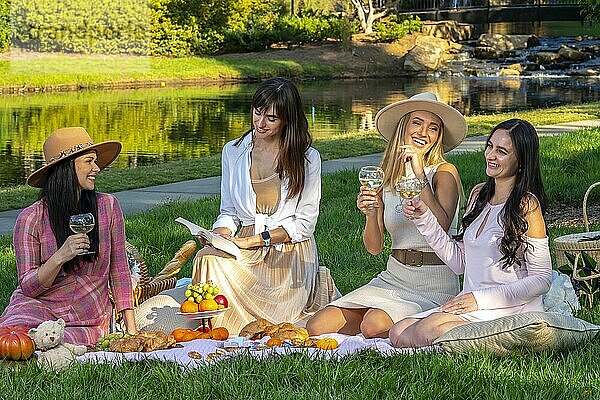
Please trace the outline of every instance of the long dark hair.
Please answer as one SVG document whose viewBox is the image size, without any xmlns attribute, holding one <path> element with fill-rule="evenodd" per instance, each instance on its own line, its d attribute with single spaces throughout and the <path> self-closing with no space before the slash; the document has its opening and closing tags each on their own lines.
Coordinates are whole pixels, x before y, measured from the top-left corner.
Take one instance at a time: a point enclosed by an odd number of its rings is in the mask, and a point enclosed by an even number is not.
<svg viewBox="0 0 600 400">
<path fill-rule="evenodd" d="M 304 113 L 301 97 L 294 83 L 286 78 L 276 77 L 267 80 L 260 84 L 253 96 L 251 107 L 260 111 L 267 110 L 272 106 L 276 116 L 282 120 L 282 128 L 279 146 L 279 154 L 275 171 L 282 180 L 286 176 L 288 180 L 288 199 L 295 197 L 301 193 L 304 185 L 305 177 L 305 167 L 306 153 L 312 143 L 312 138 L 308 128 L 308 122 Z M 240 144 L 245 136 L 252 132 L 254 128 L 250 128 L 242 137 L 235 142 L 236 146 Z"/>
<path fill-rule="evenodd" d="M 87 234 L 90 240 L 90 250 L 96 253 L 92 255 L 78 256 L 88 260 L 92 260 L 97 257 L 99 246 L 98 221 L 98 210 L 97 199 L 95 190 L 84 190 L 80 188 L 76 174 L 74 156 L 56 165 L 49 171 L 47 180 L 40 193 L 40 197 L 45 203 L 48 211 L 51 227 L 55 237 L 58 249 L 62 246 L 68 237 L 73 234 L 69 227 L 69 217 L 74 214 L 87 213 L 93 213 L 96 223 L 92 231 Z M 63 269 L 67 272 L 73 271 L 76 263 L 76 258 L 64 264 Z"/>
<path fill-rule="evenodd" d="M 499 246 L 502 256 L 504 270 L 517 261 L 517 252 L 525 243 L 523 236 L 529 227 L 524 214 L 528 210 L 524 209 L 529 194 L 535 195 L 540 205 L 543 215 L 546 211 L 546 198 L 541 175 L 539 156 L 539 140 L 536 130 L 529 122 L 519 119 L 510 119 L 499 124 L 492 129 L 486 143 L 488 143 L 495 132 L 501 129 L 509 132 L 515 152 L 518 164 L 516 175 L 515 184 L 502 210 L 500 217 L 504 225 L 504 234 Z M 463 239 L 464 231 L 481 213 L 486 204 L 490 201 L 495 192 L 495 180 L 489 177 L 486 181 L 477 195 L 473 208 L 463 218 L 460 232 L 455 238 L 459 240 Z"/>
</svg>

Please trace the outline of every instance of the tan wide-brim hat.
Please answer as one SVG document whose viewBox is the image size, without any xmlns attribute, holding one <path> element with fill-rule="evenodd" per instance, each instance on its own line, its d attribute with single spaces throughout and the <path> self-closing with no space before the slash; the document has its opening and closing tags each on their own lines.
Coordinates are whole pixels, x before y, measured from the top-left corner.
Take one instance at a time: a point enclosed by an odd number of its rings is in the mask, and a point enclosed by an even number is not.
<svg viewBox="0 0 600 400">
<path fill-rule="evenodd" d="M 33 187 L 41 188 L 45 185 L 49 171 L 56 164 L 72 156 L 94 150 L 96 151 L 97 157 L 96 163 L 101 170 L 107 167 L 119 155 L 122 146 L 120 142 L 116 141 L 110 141 L 94 144 L 88 132 L 83 127 L 68 127 L 55 130 L 44 142 L 43 149 L 46 165 L 32 173 L 27 180 L 27 184 Z"/>
<path fill-rule="evenodd" d="M 442 141 L 444 152 L 448 152 L 460 144 L 467 134 L 467 123 L 465 117 L 457 110 L 451 106 L 438 100 L 436 94 L 429 92 L 425 92 L 412 96 L 411 98 L 393 103 L 383 108 L 376 114 L 375 121 L 376 127 L 379 132 L 385 139 L 389 141 L 397 131 L 400 120 L 403 116 L 414 111 L 429 111 L 436 115 L 441 119 L 444 126 Z"/>
</svg>

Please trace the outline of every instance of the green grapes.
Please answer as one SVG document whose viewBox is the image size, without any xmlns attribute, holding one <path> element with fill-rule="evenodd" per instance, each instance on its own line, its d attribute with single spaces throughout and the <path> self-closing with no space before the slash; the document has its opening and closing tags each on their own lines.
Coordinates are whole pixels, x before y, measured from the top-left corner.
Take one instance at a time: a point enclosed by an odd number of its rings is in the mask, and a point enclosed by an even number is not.
<svg viewBox="0 0 600 400">
<path fill-rule="evenodd" d="M 219 293 L 219 289 L 211 280 L 207 281 L 208 282 L 193 285 L 191 284 L 187 285 L 185 296 L 188 300 L 193 301 L 199 303 L 203 300 L 208 300 L 213 299 Z"/>
<path fill-rule="evenodd" d="M 132 337 L 129 333 L 124 333 L 116 332 L 114 333 L 110 333 L 102 337 L 98 338 L 98 340 L 96 346 L 95 346 L 97 350 L 109 350 L 110 346 L 110 344 L 113 340 Z"/>
</svg>

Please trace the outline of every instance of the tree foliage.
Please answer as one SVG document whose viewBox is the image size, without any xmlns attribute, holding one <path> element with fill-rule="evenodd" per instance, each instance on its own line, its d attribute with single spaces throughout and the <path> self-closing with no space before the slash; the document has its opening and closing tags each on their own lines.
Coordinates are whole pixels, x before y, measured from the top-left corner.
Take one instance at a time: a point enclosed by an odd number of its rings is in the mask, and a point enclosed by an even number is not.
<svg viewBox="0 0 600 400">
<path fill-rule="evenodd" d="M 600 22 L 600 0 L 581 0 L 582 9 L 582 13 L 586 20 L 592 22 Z"/>
<path fill-rule="evenodd" d="M 350 0 L 355 9 L 361 25 L 362 32 L 369 34 L 373 32 L 373 23 L 378 19 L 383 17 L 387 15 L 388 11 L 387 7 L 375 7 L 373 0 Z"/>
</svg>

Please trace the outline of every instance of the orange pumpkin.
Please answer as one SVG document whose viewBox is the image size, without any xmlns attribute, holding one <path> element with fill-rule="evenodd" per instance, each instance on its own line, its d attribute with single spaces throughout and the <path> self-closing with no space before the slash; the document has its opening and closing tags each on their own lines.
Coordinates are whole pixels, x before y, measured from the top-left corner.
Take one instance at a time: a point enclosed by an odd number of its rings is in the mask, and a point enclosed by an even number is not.
<svg viewBox="0 0 600 400">
<path fill-rule="evenodd" d="M 24 326 L 13 326 L 11 327 L 0 328 L 0 359 L 17 360 L 25 360 L 32 356 L 35 349 L 35 344 L 28 334 L 28 328 Z"/>
<path fill-rule="evenodd" d="M 325 338 L 317 340 L 316 345 L 317 348 L 323 350 L 332 350 L 337 348 L 338 346 L 338 342 L 333 338 Z"/>
</svg>

